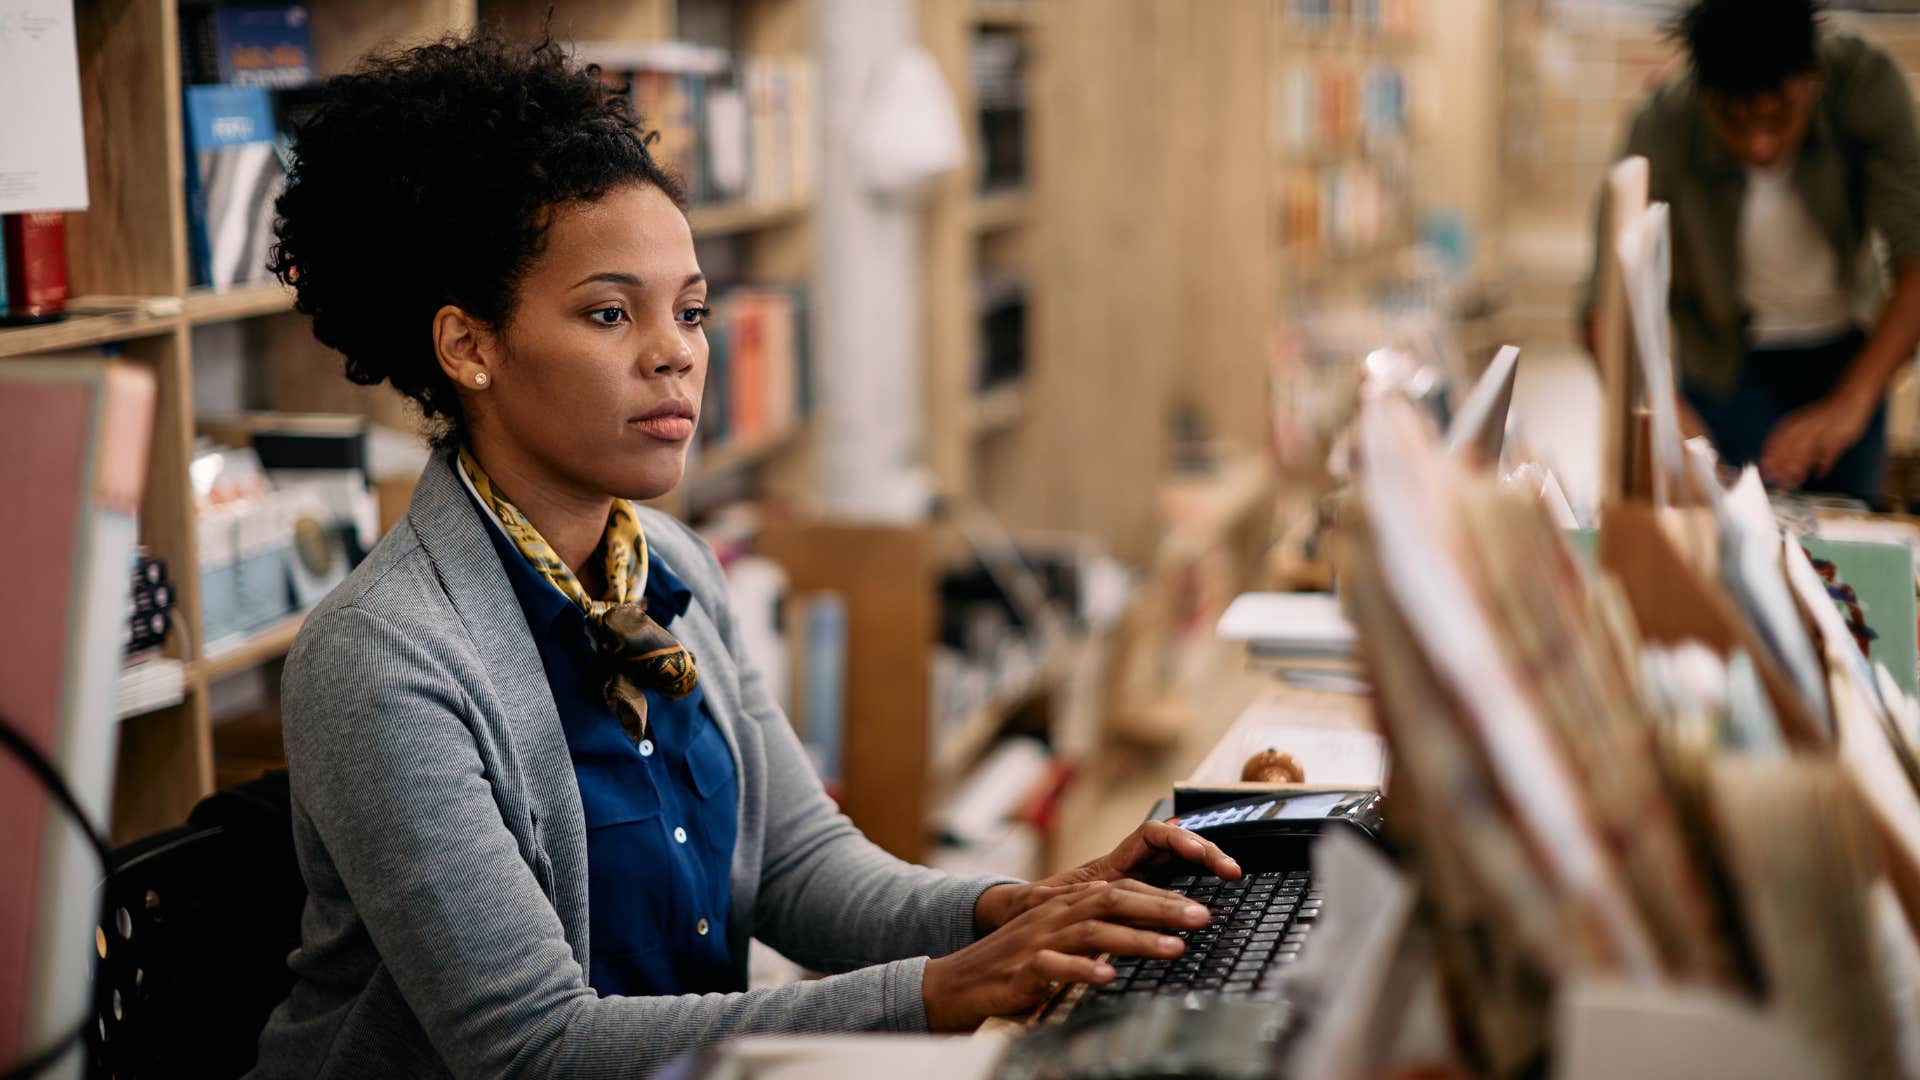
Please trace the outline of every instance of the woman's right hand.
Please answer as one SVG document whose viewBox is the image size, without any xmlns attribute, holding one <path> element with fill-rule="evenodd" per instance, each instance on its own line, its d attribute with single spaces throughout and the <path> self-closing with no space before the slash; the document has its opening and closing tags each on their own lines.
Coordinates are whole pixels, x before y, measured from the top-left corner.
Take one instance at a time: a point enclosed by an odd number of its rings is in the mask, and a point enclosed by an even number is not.
<svg viewBox="0 0 1920 1080">
<path fill-rule="evenodd" d="M 930 1032 L 970 1031 L 986 1018 L 1024 1013 L 1040 1005 L 1056 982 L 1108 983 L 1116 976 L 1113 967 L 1097 959 L 1102 953 L 1169 960 L 1184 953 L 1185 941 L 1160 929 L 1199 929 L 1211 919 L 1208 908 L 1179 895 L 1131 879 L 1034 888 L 1043 892 L 1039 902 L 982 939 L 951 954 L 928 961 L 923 979 L 923 1000 Z"/>
</svg>

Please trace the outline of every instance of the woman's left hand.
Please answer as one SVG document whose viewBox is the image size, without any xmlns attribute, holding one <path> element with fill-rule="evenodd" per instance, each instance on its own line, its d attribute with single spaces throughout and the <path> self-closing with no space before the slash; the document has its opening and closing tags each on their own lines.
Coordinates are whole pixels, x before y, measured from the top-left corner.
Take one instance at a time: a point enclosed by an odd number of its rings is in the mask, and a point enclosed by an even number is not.
<svg viewBox="0 0 1920 1080">
<path fill-rule="evenodd" d="M 1063 889 L 1085 883 L 1133 878 L 1173 862 L 1184 861 L 1228 881 L 1242 877 L 1240 866 L 1216 845 L 1192 832 L 1161 821 L 1144 822 L 1108 854 L 1070 870 L 1030 883 L 993 886 L 982 893 L 976 905 L 975 924 L 981 934 L 989 933 Z"/>
</svg>

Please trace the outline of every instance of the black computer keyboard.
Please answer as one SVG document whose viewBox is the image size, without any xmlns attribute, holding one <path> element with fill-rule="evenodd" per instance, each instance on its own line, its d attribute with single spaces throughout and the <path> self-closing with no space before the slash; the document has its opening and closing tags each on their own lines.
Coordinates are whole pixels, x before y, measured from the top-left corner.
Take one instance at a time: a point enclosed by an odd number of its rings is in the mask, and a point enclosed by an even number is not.
<svg viewBox="0 0 1920 1080">
<path fill-rule="evenodd" d="M 1306 870 L 1252 872 L 1231 883 L 1214 876 L 1178 876 L 1164 886 L 1208 906 L 1214 915 L 1208 927 L 1175 932 L 1187 941 L 1186 951 L 1176 959 L 1110 958 L 1118 977 L 1104 986 L 1078 986 L 1049 1013 L 1056 1019 L 1073 1012 L 1125 1004 L 1143 997 L 1197 995 L 1244 998 L 1267 1003 L 1281 999 L 1280 975 L 1299 958 L 1321 913 L 1322 900 Z"/>
</svg>

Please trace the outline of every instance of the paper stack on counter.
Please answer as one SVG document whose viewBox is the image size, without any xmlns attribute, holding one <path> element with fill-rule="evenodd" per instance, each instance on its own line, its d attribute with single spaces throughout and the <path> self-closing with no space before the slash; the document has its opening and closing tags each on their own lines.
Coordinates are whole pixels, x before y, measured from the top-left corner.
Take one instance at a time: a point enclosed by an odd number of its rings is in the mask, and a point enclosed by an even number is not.
<svg viewBox="0 0 1920 1080">
<path fill-rule="evenodd" d="M 1218 620 L 1216 632 L 1222 639 L 1246 641 L 1250 667 L 1272 672 L 1288 683 L 1306 689 L 1351 693 L 1365 693 L 1355 649 L 1357 641 L 1354 629 L 1342 613 L 1337 597 L 1330 593 L 1247 593 L 1236 598 Z"/>
</svg>

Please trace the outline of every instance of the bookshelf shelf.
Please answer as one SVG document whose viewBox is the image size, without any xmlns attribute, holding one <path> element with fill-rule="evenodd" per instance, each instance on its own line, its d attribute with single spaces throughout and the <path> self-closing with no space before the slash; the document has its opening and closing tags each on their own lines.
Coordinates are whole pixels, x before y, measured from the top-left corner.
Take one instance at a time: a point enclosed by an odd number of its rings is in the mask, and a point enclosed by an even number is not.
<svg viewBox="0 0 1920 1080">
<path fill-rule="evenodd" d="M 1415 34 L 1403 31 L 1381 31 L 1339 27 L 1322 29 L 1295 26 L 1285 30 L 1283 41 L 1303 52 L 1335 52 L 1374 55 L 1407 53 L 1415 50 L 1418 43 Z"/>
<path fill-rule="evenodd" d="M 1024 0 L 975 0 L 971 13 L 972 22 L 980 26 L 1011 27 L 1026 27 L 1033 21 L 1034 13 L 1032 5 Z"/>
<path fill-rule="evenodd" d="M 1025 190 L 1012 190 L 981 194 L 975 198 L 970 208 L 972 228 L 977 232 L 999 231 L 1022 226 L 1029 220 L 1030 202 Z"/>
<path fill-rule="evenodd" d="M 0 359 L 61 350 L 83 348 L 168 334 L 178 328 L 181 320 L 175 316 L 154 316 L 136 312 L 71 316 L 62 321 L 48 324 L 0 329 Z"/>
<path fill-rule="evenodd" d="M 976 435 L 984 435 L 1002 431 L 1017 424 L 1024 414 L 1026 406 L 1026 391 L 1023 382 L 1014 382 L 999 386 L 979 394 L 972 400 L 972 427 Z"/>
<path fill-rule="evenodd" d="M 284 656 L 292 644 L 305 618 L 303 613 L 288 617 L 230 645 L 209 650 L 206 659 L 200 663 L 200 672 L 209 684 L 250 669 L 268 661 Z"/>
<path fill-rule="evenodd" d="M 1064 678 L 1075 645 L 1070 641 L 1058 641 L 1048 649 L 1030 676 L 1004 689 L 972 714 L 936 747 L 929 775 L 932 785 L 939 790 L 949 790 L 998 737 L 1016 712 L 1056 685 Z"/>
<path fill-rule="evenodd" d="M 809 210 L 804 204 L 794 203 L 764 205 L 742 203 L 694 207 L 686 215 L 697 240 L 795 224 L 806 216 Z"/>
<path fill-rule="evenodd" d="M 200 287 L 190 291 L 184 301 L 184 318 L 190 326 L 284 313 L 292 310 L 293 293 L 276 282 L 221 290 Z"/>
<path fill-rule="evenodd" d="M 703 450 L 700 457 L 694 464 L 687 481 L 688 485 L 696 485 L 715 477 L 757 464 L 782 452 L 795 442 L 806 429 L 805 425 L 795 425 L 766 438 L 744 443 L 730 441 L 710 450 Z"/>
</svg>

